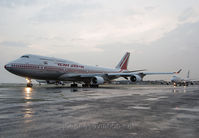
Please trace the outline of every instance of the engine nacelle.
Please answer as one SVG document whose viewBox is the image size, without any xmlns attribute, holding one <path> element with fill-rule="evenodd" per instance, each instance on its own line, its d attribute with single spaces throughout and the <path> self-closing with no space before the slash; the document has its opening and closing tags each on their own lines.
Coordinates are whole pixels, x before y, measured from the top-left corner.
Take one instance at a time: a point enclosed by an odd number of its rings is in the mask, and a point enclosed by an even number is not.
<svg viewBox="0 0 199 138">
<path fill-rule="evenodd" d="M 104 78 L 102 77 L 96 76 L 91 79 L 91 84 L 96 84 L 97 85 L 105 83 L 104 82 Z"/>
<path fill-rule="evenodd" d="M 130 77 L 130 79 L 133 83 L 134 82 L 142 81 L 142 78 L 138 75 L 134 75 Z"/>
<path fill-rule="evenodd" d="M 47 80 L 46 83 L 49 84 L 54 84 L 58 81 L 51 80 Z"/>
</svg>

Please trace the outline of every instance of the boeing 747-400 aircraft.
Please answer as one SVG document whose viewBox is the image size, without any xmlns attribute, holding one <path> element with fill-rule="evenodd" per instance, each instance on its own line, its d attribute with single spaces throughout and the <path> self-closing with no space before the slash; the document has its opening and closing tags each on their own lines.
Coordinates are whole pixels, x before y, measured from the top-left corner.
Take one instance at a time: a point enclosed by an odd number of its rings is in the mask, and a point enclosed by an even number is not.
<svg viewBox="0 0 199 138">
<path fill-rule="evenodd" d="M 5 64 L 5 69 L 12 73 L 22 77 L 26 78 L 27 82 L 27 87 L 32 87 L 32 84 L 31 79 L 35 79 L 41 82 L 45 82 L 49 84 L 63 84 L 64 82 L 65 81 L 69 81 L 74 83 L 70 86 L 72 87 L 77 87 L 77 83 L 83 83 L 81 87 L 98 87 L 98 85 L 103 84 L 112 80 L 120 77 L 124 77 L 126 79 L 130 78 L 131 82 L 141 81 L 145 75 L 164 74 L 174 74 L 179 72 L 158 72 L 160 73 L 152 72 L 154 73 L 146 72 L 140 72 L 145 70 L 139 70 L 131 71 L 127 70 L 128 62 L 130 55 L 128 51 L 114 69 L 83 65 L 72 61 L 55 58 L 36 55 L 32 55 L 30 54 L 21 56 L 20 58 L 11 62 L 6 65 Z"/>
</svg>

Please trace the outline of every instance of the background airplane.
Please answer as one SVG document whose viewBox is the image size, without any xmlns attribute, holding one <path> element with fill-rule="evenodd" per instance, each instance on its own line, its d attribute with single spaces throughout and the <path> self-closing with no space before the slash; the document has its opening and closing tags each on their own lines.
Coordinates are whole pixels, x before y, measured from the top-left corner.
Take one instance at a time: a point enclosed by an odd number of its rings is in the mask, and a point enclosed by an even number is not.
<svg viewBox="0 0 199 138">
<path fill-rule="evenodd" d="M 181 78 L 177 76 L 173 76 L 171 79 L 171 81 L 175 87 L 176 86 L 179 85 L 179 86 L 183 85 L 184 86 L 193 85 L 194 83 L 192 82 L 194 81 L 189 78 L 190 76 L 190 72 L 188 69 L 187 77 L 184 79 Z"/>
<path fill-rule="evenodd" d="M 73 82 L 70 87 L 77 87 L 77 83 L 83 83 L 81 87 L 98 87 L 98 85 L 110 82 L 111 80 L 116 79 L 120 77 L 122 77 L 126 79 L 130 79 L 132 82 L 141 81 L 142 81 L 144 76 L 149 75 L 170 74 L 174 74 L 179 72 L 141 72 L 145 70 L 139 70 L 129 71 L 127 68 L 130 55 L 128 51 L 123 57 L 121 60 L 114 69 L 109 68 L 105 68 L 80 64 L 72 61 L 60 59 L 59 58 L 47 57 L 36 55 L 30 55 L 32 54 L 22 56 L 18 59 L 11 62 L 6 65 L 5 64 L 5 69 L 14 74 L 26 78 L 28 87 L 32 87 L 32 84 L 31 79 L 35 79 L 41 82 L 39 83 L 45 82 L 49 84 L 64 84 L 65 81 L 68 81 Z"/>
</svg>

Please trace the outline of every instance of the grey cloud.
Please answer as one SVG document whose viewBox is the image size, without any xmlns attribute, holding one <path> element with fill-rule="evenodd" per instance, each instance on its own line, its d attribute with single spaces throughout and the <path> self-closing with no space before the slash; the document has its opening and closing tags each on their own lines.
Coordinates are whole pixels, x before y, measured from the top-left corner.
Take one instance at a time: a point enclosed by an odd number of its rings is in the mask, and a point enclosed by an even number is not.
<svg viewBox="0 0 199 138">
<path fill-rule="evenodd" d="M 49 21 L 53 22 L 54 21 L 60 21 L 70 19 L 80 18 L 83 13 L 86 12 L 91 11 L 89 10 L 94 10 L 100 7 L 100 4 L 90 3 L 79 3 L 71 2 L 69 3 L 59 2 L 54 5 L 51 5 L 47 7 L 42 9 L 36 16 L 32 18 L 32 20 L 41 22 L 40 21 L 44 22 Z"/>
<path fill-rule="evenodd" d="M 198 55 L 199 47 L 199 42 L 198 38 L 199 32 L 199 22 L 192 24 L 184 24 L 172 31 L 167 34 L 161 39 L 149 45 L 148 48 L 144 47 L 149 51 L 146 52 L 152 53 L 156 52 L 155 53 L 152 57 L 151 55 L 151 61 L 156 60 L 157 56 L 159 61 L 156 61 L 159 63 L 156 63 L 160 65 L 163 63 L 167 63 L 165 67 L 170 66 L 175 67 L 175 66 L 179 68 L 182 67 L 186 69 L 188 68 L 194 72 L 194 73 L 198 72 L 197 70 L 199 66 L 196 62 L 199 57 Z"/>
<path fill-rule="evenodd" d="M 193 8 L 187 8 L 181 15 L 179 18 L 179 21 L 185 21 L 190 18 L 190 17 L 195 16 L 195 12 Z M 198 16 L 198 15 L 197 14 L 197 16 Z"/>
<path fill-rule="evenodd" d="M 25 6 L 30 5 L 36 2 L 38 0 L 0 0 L 0 7 L 2 7 L 15 8 L 13 7 L 24 5 Z"/>
<path fill-rule="evenodd" d="M 183 46 L 187 48 L 187 49 L 196 48 L 196 47 L 199 48 L 199 42 L 198 38 L 199 32 L 199 22 L 195 23 L 192 23 L 194 24 L 189 23 L 182 25 L 176 29 L 169 33 L 163 38 L 158 42 L 162 42 L 162 45 L 165 44 L 171 43 L 172 45 L 169 47 L 178 47 L 178 48 Z"/>
<path fill-rule="evenodd" d="M 136 67 L 141 67 L 141 69 L 144 64 L 144 68 L 155 70 L 159 68 L 162 70 L 171 70 L 171 68 L 182 68 L 180 67 L 188 68 L 194 72 L 195 74 L 199 66 L 195 61 L 199 58 L 198 54 L 199 48 L 199 38 L 198 40 L 199 32 L 199 22 L 196 23 L 190 24 L 184 24 L 180 26 L 174 30 L 166 34 L 160 39 L 149 44 L 143 44 L 129 43 L 131 44 L 125 43 L 120 43 L 106 44 L 101 47 L 101 48 L 105 49 L 107 55 L 113 51 L 113 48 L 115 53 L 120 53 L 120 51 L 124 52 L 123 50 L 127 51 L 133 49 L 135 50 L 135 53 L 132 53 L 132 57 L 131 66 L 135 61 L 136 63 Z M 134 56 L 134 54 L 136 58 L 134 61 Z M 155 60 L 156 64 L 153 63 Z M 152 61 L 150 62 L 147 61 Z"/>
<path fill-rule="evenodd" d="M 101 1 L 97 1 L 81 0 L 77 2 L 76 1 L 64 2 L 66 1 L 62 2 L 59 1 L 55 3 L 52 3 L 47 6 L 41 10 L 32 18 L 31 19 L 32 21 L 41 22 L 47 22 L 66 21 L 66 20 L 69 21 L 84 20 L 84 18 L 91 18 L 93 19 L 92 22 L 98 20 L 103 20 L 104 18 L 109 20 L 115 17 L 116 18 L 120 17 L 121 16 L 136 15 L 141 13 L 137 12 L 132 8 L 125 8 L 119 5 L 113 5 L 108 2 Z M 122 9 L 122 13 L 121 11 Z"/>
<path fill-rule="evenodd" d="M 7 41 L 2 41 L 4 42 L 0 42 L 0 46 L 4 46 L 13 47 L 28 47 L 28 44 L 24 43 L 25 42 L 21 42 Z"/>
<path fill-rule="evenodd" d="M 152 6 L 145 7 L 145 10 L 150 11 L 152 11 L 156 9 L 158 7 L 153 6 Z"/>
</svg>

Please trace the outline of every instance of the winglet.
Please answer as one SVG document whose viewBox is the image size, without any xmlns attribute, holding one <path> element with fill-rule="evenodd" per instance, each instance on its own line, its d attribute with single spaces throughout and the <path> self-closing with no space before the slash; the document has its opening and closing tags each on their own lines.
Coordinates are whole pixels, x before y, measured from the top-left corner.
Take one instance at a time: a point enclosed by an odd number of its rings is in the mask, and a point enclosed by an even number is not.
<svg viewBox="0 0 199 138">
<path fill-rule="evenodd" d="M 131 53 L 127 52 L 126 53 L 116 67 L 117 69 L 126 70 L 127 70 L 128 62 L 130 55 L 130 54 Z"/>
<path fill-rule="evenodd" d="M 179 71 L 178 71 L 174 73 L 179 74 L 182 70 L 181 68 Z"/>
</svg>

